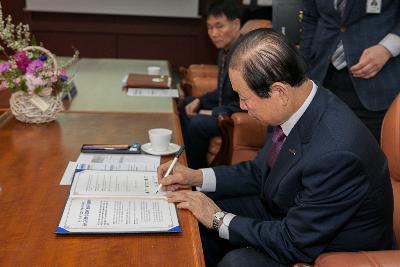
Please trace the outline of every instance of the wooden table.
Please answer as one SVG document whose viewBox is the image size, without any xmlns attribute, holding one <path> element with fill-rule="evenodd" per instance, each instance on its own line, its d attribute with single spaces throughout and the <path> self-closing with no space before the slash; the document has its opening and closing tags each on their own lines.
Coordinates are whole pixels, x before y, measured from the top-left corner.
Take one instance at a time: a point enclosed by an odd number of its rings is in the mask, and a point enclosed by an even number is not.
<svg viewBox="0 0 400 267">
<path fill-rule="evenodd" d="M 10 113 L 4 113 L 0 119 L 0 266 L 163 266 L 204 266 L 204 262 L 197 222 L 190 212 L 179 210 L 179 218 L 183 229 L 181 233 L 101 235 L 82 235 L 60 236 L 54 234 L 69 190 L 69 186 L 60 186 L 59 181 L 68 162 L 77 158 L 82 143 L 128 143 L 137 142 L 144 143 L 148 141 L 147 130 L 154 127 L 162 127 L 174 129 L 173 142 L 182 144 L 178 120 L 176 114 L 156 113 L 114 114 L 62 113 L 55 122 L 39 125 L 24 124 L 15 120 Z M 181 160 L 185 161 L 184 154 Z"/>
</svg>

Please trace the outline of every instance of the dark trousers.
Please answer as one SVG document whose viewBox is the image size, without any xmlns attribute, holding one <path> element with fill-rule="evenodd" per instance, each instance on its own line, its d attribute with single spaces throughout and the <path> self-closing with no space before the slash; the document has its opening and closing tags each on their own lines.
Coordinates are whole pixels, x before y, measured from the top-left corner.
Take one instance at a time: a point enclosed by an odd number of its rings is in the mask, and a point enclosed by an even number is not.
<svg viewBox="0 0 400 267">
<path fill-rule="evenodd" d="M 347 68 L 345 68 L 339 71 L 331 64 L 329 68 L 325 79 L 322 85 L 326 88 L 329 89 L 351 108 L 354 112 L 366 126 L 374 136 L 379 144 L 380 140 L 380 136 L 381 126 L 386 110 L 382 111 L 372 111 L 368 110 L 363 106 L 358 97 L 352 84 L 349 72 Z"/>
<path fill-rule="evenodd" d="M 200 230 L 205 260 L 207 267 L 217 266 L 222 267 L 240 267 L 244 266 L 249 267 L 260 267 L 285 266 L 275 261 L 266 253 L 254 248 L 248 247 L 236 247 L 229 243 L 229 241 L 219 237 L 216 231 L 207 229 L 200 224 Z M 250 197 L 231 198 L 220 201 L 216 201 L 216 204 L 223 210 L 237 215 L 265 220 L 273 220 L 273 218 L 266 209 L 259 196 L 248 196 Z"/>
<path fill-rule="evenodd" d="M 193 101 L 195 97 L 186 97 L 182 102 L 179 107 L 179 114 L 181 125 L 183 138 L 184 140 L 187 158 L 189 167 L 195 169 L 206 167 L 208 166 L 206 159 L 210 138 L 220 135 L 217 125 L 217 118 L 212 116 L 204 115 L 197 115 L 191 118 L 187 117 L 185 110 L 186 105 Z"/>
</svg>

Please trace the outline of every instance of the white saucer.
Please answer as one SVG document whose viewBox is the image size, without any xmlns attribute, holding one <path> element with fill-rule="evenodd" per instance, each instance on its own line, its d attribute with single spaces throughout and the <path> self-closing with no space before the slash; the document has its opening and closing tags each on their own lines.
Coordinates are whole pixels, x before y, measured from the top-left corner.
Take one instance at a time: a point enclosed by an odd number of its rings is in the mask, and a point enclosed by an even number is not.
<svg viewBox="0 0 400 267">
<path fill-rule="evenodd" d="M 170 143 L 166 151 L 154 151 L 151 146 L 151 143 L 146 143 L 141 146 L 141 150 L 148 154 L 155 155 L 161 155 L 159 156 L 165 155 L 169 155 L 177 152 L 180 148 L 180 146 L 176 144 L 172 143 Z"/>
</svg>

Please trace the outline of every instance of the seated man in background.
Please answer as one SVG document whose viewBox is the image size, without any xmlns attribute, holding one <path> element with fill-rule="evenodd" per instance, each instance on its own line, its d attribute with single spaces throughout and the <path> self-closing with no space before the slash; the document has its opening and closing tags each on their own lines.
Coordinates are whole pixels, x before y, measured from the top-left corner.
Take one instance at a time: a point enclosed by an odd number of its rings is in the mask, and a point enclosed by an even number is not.
<svg viewBox="0 0 400 267">
<path fill-rule="evenodd" d="M 217 119 L 218 115 L 223 114 L 229 115 L 235 112 L 241 111 L 239 104 L 239 99 L 237 93 L 232 90 L 232 86 L 228 76 L 228 64 L 231 54 L 231 48 L 238 40 L 240 36 L 240 11 L 235 2 L 228 0 L 218 0 L 210 4 L 207 11 L 207 26 L 210 39 L 219 50 L 218 61 L 218 85 L 216 89 L 198 98 L 188 97 L 180 104 L 179 112 L 183 136 L 186 147 L 186 154 L 188 158 L 188 165 L 193 168 L 207 167 L 206 156 L 210 139 L 215 136 L 220 135 L 217 125 Z"/>
<path fill-rule="evenodd" d="M 177 164 L 172 174 L 162 179 L 171 162 L 161 165 L 158 171 L 159 180 L 166 190 L 175 190 L 184 186 L 197 186 L 201 192 L 210 192 L 208 196 L 202 193 L 185 190 L 167 194 L 168 201 L 177 203 L 178 208 L 189 209 L 204 226 L 213 230 L 202 228 L 202 243 L 207 266 L 245 266 L 287 266 L 297 262 L 312 263 L 322 252 L 337 251 L 352 251 L 392 249 L 395 245 L 393 230 L 393 195 L 385 156 L 366 127 L 344 103 L 331 92 L 317 85 L 306 77 L 305 63 L 295 48 L 291 47 L 283 36 L 269 29 L 259 29 L 245 35 L 234 51 L 229 66 L 229 74 L 234 90 L 239 93 L 241 107 L 263 124 L 273 126 L 273 131 L 255 159 L 232 166 L 220 166 L 209 169 L 194 170 Z"/>
</svg>

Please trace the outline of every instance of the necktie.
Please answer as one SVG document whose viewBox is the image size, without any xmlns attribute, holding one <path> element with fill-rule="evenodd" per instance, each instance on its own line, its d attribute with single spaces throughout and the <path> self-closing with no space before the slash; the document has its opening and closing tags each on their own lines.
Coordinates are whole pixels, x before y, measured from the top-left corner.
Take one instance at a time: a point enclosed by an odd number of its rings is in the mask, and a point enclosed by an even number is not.
<svg viewBox="0 0 400 267">
<path fill-rule="evenodd" d="M 347 61 L 346 63 L 342 40 L 340 40 L 335 51 L 332 56 L 332 63 L 337 70 L 340 70 L 347 66 Z M 346 0 L 334 0 L 335 8 L 339 13 L 342 18 L 343 16 L 346 3 Z"/>
<path fill-rule="evenodd" d="M 282 126 L 278 126 L 276 127 L 275 127 L 272 138 L 272 145 L 267 157 L 267 162 L 269 167 L 272 168 L 278 156 L 283 144 L 283 142 L 286 136 L 285 135 L 281 127 Z"/>
<path fill-rule="evenodd" d="M 219 80 L 218 85 L 218 104 L 220 107 L 223 103 L 222 102 L 222 98 L 223 94 L 222 93 L 224 74 L 225 66 L 227 55 L 226 51 L 224 51 L 222 55 L 221 62 L 221 66 L 218 77 Z"/>
</svg>

